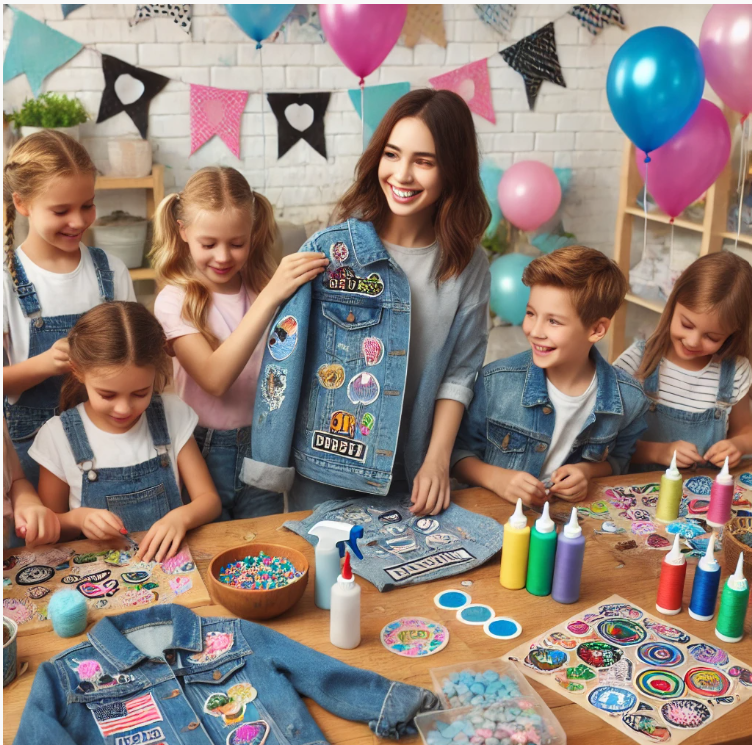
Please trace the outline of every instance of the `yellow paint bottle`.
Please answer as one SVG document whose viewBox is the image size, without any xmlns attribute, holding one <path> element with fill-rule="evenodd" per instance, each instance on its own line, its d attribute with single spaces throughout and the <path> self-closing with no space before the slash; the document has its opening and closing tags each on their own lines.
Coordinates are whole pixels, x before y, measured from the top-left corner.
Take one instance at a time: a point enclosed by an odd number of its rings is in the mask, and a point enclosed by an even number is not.
<svg viewBox="0 0 752 745">
<path fill-rule="evenodd" d="M 503 587 L 515 590 L 524 588 L 526 583 L 527 570 L 530 536 L 530 528 L 523 513 L 521 499 L 518 499 L 515 511 L 504 527 L 500 577 L 500 582 Z"/>
</svg>

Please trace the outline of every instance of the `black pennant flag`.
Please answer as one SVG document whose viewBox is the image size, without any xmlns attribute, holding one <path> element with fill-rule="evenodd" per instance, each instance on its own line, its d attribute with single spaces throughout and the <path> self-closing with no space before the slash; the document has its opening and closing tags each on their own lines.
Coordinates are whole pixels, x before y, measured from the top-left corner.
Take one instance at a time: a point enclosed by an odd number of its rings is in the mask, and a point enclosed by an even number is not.
<svg viewBox="0 0 752 745">
<path fill-rule="evenodd" d="M 305 141 L 326 159 L 327 155 L 325 139 L 324 118 L 331 94 L 327 92 L 316 92 L 312 93 L 268 93 L 267 98 L 271 108 L 277 120 L 278 128 L 278 158 L 280 158 L 301 139 Z M 310 107 L 313 117 L 309 124 L 310 112 L 304 111 L 306 106 Z"/>
</svg>

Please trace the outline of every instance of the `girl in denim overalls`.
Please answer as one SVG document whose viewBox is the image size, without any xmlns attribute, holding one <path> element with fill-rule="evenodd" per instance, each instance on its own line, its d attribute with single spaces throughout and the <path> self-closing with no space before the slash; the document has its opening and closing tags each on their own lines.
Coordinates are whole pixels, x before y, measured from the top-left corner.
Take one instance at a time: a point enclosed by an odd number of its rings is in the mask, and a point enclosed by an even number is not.
<svg viewBox="0 0 752 745">
<path fill-rule="evenodd" d="M 164 334 L 157 320 L 142 306 L 136 303 L 115 302 L 100 305 L 83 315 L 68 335 L 71 372 L 63 385 L 60 403 L 62 413 L 43 425 L 29 453 L 40 465 L 39 495 L 43 503 L 59 515 L 62 540 L 71 540 L 82 533 L 88 538 L 101 540 L 116 537 L 122 532 L 149 531 L 140 542 L 139 559 L 160 561 L 175 554 L 188 530 L 213 520 L 220 513 L 220 501 L 192 433 L 198 419 L 193 411 L 174 394 L 159 395 L 169 379 L 170 365 Z M 190 497 L 184 505 L 181 497 L 181 481 Z"/>
<path fill-rule="evenodd" d="M 94 196 L 96 169 L 85 149 L 70 137 L 50 129 L 25 137 L 13 149 L 4 168 L 4 185 L 6 270 L 4 274 L 3 321 L 4 347 L 9 363 L 3 370 L 5 414 L 9 431 L 28 479 L 36 486 L 39 475 L 38 466 L 27 454 L 34 436 L 45 421 L 56 414 L 63 374 L 69 370 L 66 336 L 81 314 L 101 302 L 115 300 L 135 300 L 132 283 L 124 263 L 99 249 L 87 247 L 81 240 L 85 231 L 95 220 Z M 17 213 L 29 219 L 29 234 L 21 247 L 14 246 L 14 223 Z"/>
<path fill-rule="evenodd" d="M 207 167 L 192 175 L 182 192 L 167 196 L 156 210 L 154 248 L 150 257 L 160 282 L 166 285 L 155 301 L 155 314 L 164 328 L 174 356 L 175 387 L 180 397 L 197 412 L 199 425 L 194 432 L 222 501 L 222 520 L 255 517 L 283 512 L 283 494 L 247 486 L 240 481 L 240 470 L 245 457 L 250 455 L 253 406 L 263 348 L 259 343 L 280 304 L 301 285 L 321 273 L 328 262 L 320 253 L 295 254 L 284 258 L 275 272 L 272 254 L 277 229 L 269 201 L 260 194 L 253 192 L 245 178 L 234 168 Z M 295 343 L 295 329 L 280 329 L 275 338 L 282 347 Z"/>
<path fill-rule="evenodd" d="M 631 471 L 655 470 L 668 466 L 676 450 L 678 467 L 687 468 L 712 464 L 720 468 L 728 456 L 730 466 L 736 466 L 743 456 L 752 453 L 752 416 L 748 394 L 750 386 L 750 299 L 752 295 L 752 268 L 748 262 L 732 253 L 723 252 L 700 257 L 684 271 L 675 284 L 654 334 L 645 342 L 638 342 L 625 351 L 614 364 L 639 378 L 652 402 L 646 417 L 648 427 L 633 456 Z"/>
</svg>

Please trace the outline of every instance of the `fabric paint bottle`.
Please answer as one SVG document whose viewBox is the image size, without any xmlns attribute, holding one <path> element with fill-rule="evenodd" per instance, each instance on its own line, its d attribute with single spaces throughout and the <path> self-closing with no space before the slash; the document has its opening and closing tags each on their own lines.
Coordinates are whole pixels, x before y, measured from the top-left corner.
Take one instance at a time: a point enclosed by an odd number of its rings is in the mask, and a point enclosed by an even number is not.
<svg viewBox="0 0 752 745">
<path fill-rule="evenodd" d="M 500 582 L 503 587 L 515 590 L 525 588 L 530 538 L 530 528 L 527 524 L 527 518 L 523 515 L 522 500 L 518 498 L 515 511 L 504 526 L 500 576 Z"/>
<path fill-rule="evenodd" d="M 731 509 L 733 500 L 734 488 L 734 478 L 729 472 L 728 461 L 728 457 L 726 457 L 723 468 L 712 483 L 709 508 L 706 517 L 707 524 L 718 528 L 724 526 L 731 518 Z"/>
<path fill-rule="evenodd" d="M 682 598 L 687 568 L 686 560 L 680 549 L 680 535 L 676 533 L 671 551 L 663 559 L 657 595 L 656 610 L 665 615 L 676 615 L 681 611 L 682 603 Z"/>
<path fill-rule="evenodd" d="M 674 521 L 678 518 L 682 496 L 682 478 L 676 463 L 676 452 L 675 450 L 673 456 L 670 466 L 661 477 L 658 500 L 656 511 L 656 520 L 665 523 L 669 523 Z"/>
<path fill-rule="evenodd" d="M 585 547 L 585 539 L 578 521 L 577 508 L 573 507 L 569 523 L 563 529 L 558 538 L 553 579 L 552 596 L 555 601 L 564 604 L 570 604 L 575 602 L 579 599 Z"/>
<path fill-rule="evenodd" d="M 740 641 L 743 637 L 744 621 L 749 602 L 750 593 L 748 583 L 743 573 L 743 554 L 740 554 L 737 564 L 735 574 L 729 577 L 723 589 L 715 632 L 717 637 L 723 641 L 732 643 Z"/>
<path fill-rule="evenodd" d="M 352 649 L 357 647 L 361 640 L 361 589 L 354 579 L 350 564 L 350 555 L 348 551 L 345 557 L 341 575 L 337 578 L 337 582 L 331 589 L 330 640 L 334 646 L 344 649 Z"/>
<path fill-rule="evenodd" d="M 712 533 L 709 539 L 706 554 L 700 559 L 695 572 L 689 609 L 690 617 L 700 621 L 711 621 L 714 615 L 721 575 L 721 568 L 714 556 L 716 534 Z"/>
<path fill-rule="evenodd" d="M 543 507 L 542 515 L 536 520 L 531 530 L 526 588 L 529 593 L 538 596 L 548 596 L 551 591 L 557 541 L 555 525 L 549 514 L 550 507 L 547 501 Z"/>
</svg>

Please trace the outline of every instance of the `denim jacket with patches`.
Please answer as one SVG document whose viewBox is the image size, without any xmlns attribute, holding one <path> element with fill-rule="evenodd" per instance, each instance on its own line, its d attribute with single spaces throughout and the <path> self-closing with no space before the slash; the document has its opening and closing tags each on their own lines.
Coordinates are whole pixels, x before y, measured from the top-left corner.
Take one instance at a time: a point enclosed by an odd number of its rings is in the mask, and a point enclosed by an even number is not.
<svg viewBox="0 0 752 745">
<path fill-rule="evenodd" d="M 352 219 L 314 234 L 300 251 L 321 251 L 332 261 L 323 274 L 302 286 L 282 308 L 272 325 L 259 376 L 252 431 L 252 458 L 245 458 L 242 479 L 249 485 L 281 492 L 289 489 L 295 473 L 324 484 L 382 496 L 389 492 L 402 415 L 410 343 L 411 297 L 408 279 L 386 250 L 371 223 Z M 436 348 L 424 367 L 413 406 L 404 455 L 405 471 L 410 484 L 421 466 L 430 440 L 435 403 L 438 398 L 451 398 L 470 405 L 477 371 L 481 368 L 487 342 L 487 304 L 490 279 L 485 255 L 479 252 L 459 277 L 448 281 L 461 282 L 460 302 L 444 343 Z"/>
<path fill-rule="evenodd" d="M 462 422 L 451 459 L 452 466 L 465 457 L 476 457 L 488 464 L 512 470 L 525 471 L 539 478 L 552 438 L 556 413 L 547 391 L 545 371 L 534 364 L 531 350 L 512 357 L 496 361 L 484 367 L 476 383 L 474 399 Z M 615 475 L 625 473 L 639 438 L 646 428 L 644 416 L 649 404 L 640 384 L 627 373 L 608 364 L 594 346 L 589 354 L 595 364 L 597 379 L 596 401 L 581 431 L 576 437 L 566 463 L 609 461 Z"/>
<path fill-rule="evenodd" d="M 411 721 L 421 711 L 439 708 L 438 699 L 427 690 L 389 680 L 372 672 L 354 668 L 296 642 L 264 626 L 232 618 L 202 618 L 180 605 L 164 605 L 104 618 L 93 627 L 85 641 L 39 666 L 14 744 L 104 745 L 326 745 L 325 738 L 299 696 L 308 696 L 330 712 L 349 720 L 366 722 L 376 735 L 395 738 L 416 732 Z"/>
</svg>

